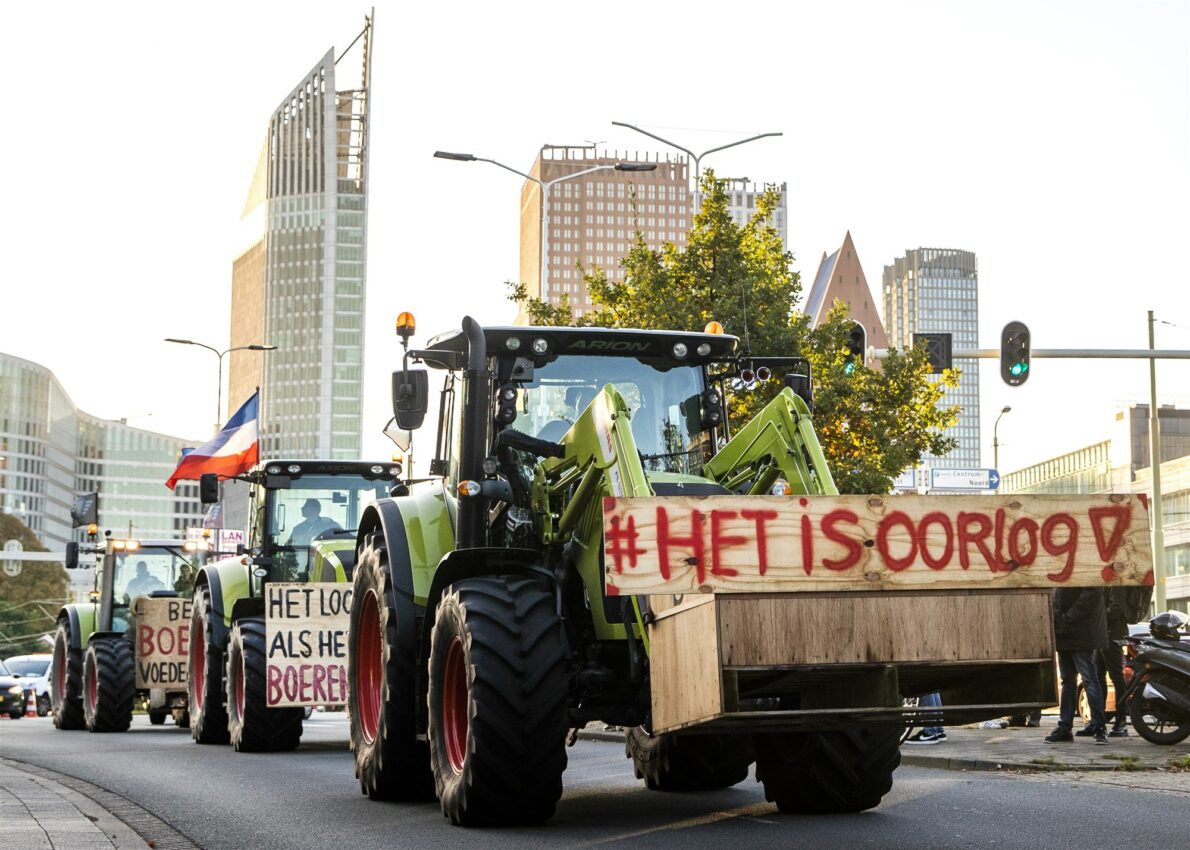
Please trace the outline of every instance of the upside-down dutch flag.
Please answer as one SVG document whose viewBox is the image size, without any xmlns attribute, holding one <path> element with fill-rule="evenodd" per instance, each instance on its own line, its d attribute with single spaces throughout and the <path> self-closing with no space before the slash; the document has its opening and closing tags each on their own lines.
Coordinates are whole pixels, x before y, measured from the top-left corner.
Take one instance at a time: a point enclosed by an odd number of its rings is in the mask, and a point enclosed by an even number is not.
<svg viewBox="0 0 1190 850">
<path fill-rule="evenodd" d="M 178 480 L 196 480 L 206 473 L 215 473 L 221 476 L 233 476 L 249 470 L 259 460 L 258 411 L 259 391 L 256 391 L 239 409 L 213 438 L 205 444 L 186 453 L 165 485 L 172 490 Z"/>
</svg>

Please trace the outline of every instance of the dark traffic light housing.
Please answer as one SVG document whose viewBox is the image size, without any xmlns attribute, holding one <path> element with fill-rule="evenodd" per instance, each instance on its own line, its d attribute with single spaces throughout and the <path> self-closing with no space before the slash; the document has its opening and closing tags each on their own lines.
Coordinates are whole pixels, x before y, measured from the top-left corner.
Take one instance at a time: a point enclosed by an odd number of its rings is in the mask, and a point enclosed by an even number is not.
<svg viewBox="0 0 1190 850">
<path fill-rule="evenodd" d="M 857 364 L 863 365 L 866 347 L 866 331 L 861 323 L 853 321 L 845 344 L 844 351 L 846 362 L 845 371 L 850 374 Z"/>
<path fill-rule="evenodd" d="M 922 347 L 926 350 L 931 368 L 931 374 L 940 374 L 953 366 L 952 347 L 952 333 L 920 333 L 914 332 L 912 338 L 914 347 Z"/>
<path fill-rule="evenodd" d="M 1030 350 L 1031 342 L 1029 329 L 1024 323 L 1013 321 L 1005 325 L 1002 331 L 1000 363 L 1002 380 L 1010 386 L 1020 386 L 1028 379 L 1030 371 Z"/>
</svg>

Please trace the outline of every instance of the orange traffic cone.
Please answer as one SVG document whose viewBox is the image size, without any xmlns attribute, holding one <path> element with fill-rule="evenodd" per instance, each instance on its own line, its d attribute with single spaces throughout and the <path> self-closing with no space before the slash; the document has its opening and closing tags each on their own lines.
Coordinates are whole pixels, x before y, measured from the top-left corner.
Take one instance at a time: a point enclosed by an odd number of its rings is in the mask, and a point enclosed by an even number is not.
<svg viewBox="0 0 1190 850">
<path fill-rule="evenodd" d="M 25 718 L 38 717 L 37 710 L 36 692 L 31 689 L 28 693 L 28 697 Z"/>
</svg>

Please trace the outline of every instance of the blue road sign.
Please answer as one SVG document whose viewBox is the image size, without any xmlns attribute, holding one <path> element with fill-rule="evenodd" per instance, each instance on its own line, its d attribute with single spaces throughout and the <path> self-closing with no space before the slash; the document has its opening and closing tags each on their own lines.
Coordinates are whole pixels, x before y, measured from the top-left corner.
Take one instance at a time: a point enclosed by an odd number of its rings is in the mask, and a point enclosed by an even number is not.
<svg viewBox="0 0 1190 850">
<path fill-rule="evenodd" d="M 931 490 L 995 490 L 999 488 L 1000 477 L 997 469 L 965 469 L 931 468 Z"/>
</svg>

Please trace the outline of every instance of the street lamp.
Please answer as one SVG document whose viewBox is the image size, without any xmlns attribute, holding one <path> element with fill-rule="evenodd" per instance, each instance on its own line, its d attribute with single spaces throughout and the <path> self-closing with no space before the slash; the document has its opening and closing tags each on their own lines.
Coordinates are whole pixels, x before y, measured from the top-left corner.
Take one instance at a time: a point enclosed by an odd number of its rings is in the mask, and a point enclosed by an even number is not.
<svg viewBox="0 0 1190 850">
<path fill-rule="evenodd" d="M 694 181 L 695 188 L 694 209 L 695 214 L 699 213 L 701 196 L 700 181 L 700 162 L 702 158 L 709 154 L 767 137 L 783 136 L 783 132 L 769 132 L 751 136 L 743 139 L 709 149 L 698 154 L 678 144 L 639 127 L 625 122 L 612 121 L 613 125 L 631 129 L 685 152 L 693 160 L 695 168 Z"/>
<path fill-rule="evenodd" d="M 619 162 L 594 166 L 586 169 L 545 181 L 489 158 L 480 157 L 467 153 L 436 151 L 434 157 L 450 160 L 468 162 L 478 161 L 487 162 L 509 171 L 537 184 L 541 189 L 542 201 L 540 297 L 546 300 L 548 283 L 548 243 L 549 205 L 549 190 L 554 184 L 603 170 L 615 170 L 625 172 L 640 172 L 653 171 L 657 167 L 656 163 Z"/>
<path fill-rule="evenodd" d="M 1006 413 L 1011 412 L 1011 406 L 1005 405 L 995 420 L 993 430 L 993 436 L 994 468 L 999 471 L 998 454 L 998 436 L 997 431 L 1000 418 Z"/>
<path fill-rule="evenodd" d="M 211 351 L 217 355 L 218 363 L 217 415 L 215 426 L 216 433 L 221 426 L 222 418 L 222 359 L 228 353 L 241 350 L 262 351 L 271 351 L 276 350 L 276 345 L 270 345 L 255 344 L 232 347 L 220 352 L 217 348 L 202 343 L 186 339 L 166 338 L 164 342 L 197 346 Z"/>
</svg>

